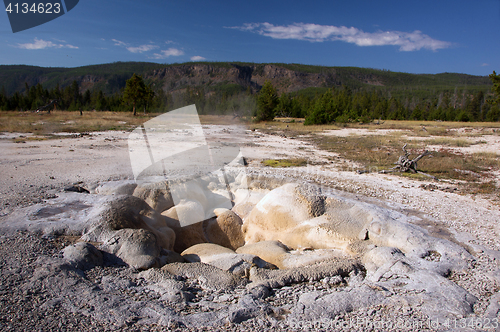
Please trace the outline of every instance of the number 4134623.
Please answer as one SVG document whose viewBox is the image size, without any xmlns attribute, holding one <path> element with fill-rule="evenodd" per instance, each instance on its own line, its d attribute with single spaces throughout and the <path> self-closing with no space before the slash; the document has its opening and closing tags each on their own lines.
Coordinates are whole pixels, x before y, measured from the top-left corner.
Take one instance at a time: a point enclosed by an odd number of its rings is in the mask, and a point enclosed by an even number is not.
<svg viewBox="0 0 500 332">
<path fill-rule="evenodd" d="M 37 14 L 59 14 L 61 11 L 61 3 L 33 3 L 31 6 L 27 3 L 9 3 L 6 8 L 6 10 L 9 14 L 13 13 L 18 14 L 20 13 L 25 14 L 32 13 Z"/>
</svg>

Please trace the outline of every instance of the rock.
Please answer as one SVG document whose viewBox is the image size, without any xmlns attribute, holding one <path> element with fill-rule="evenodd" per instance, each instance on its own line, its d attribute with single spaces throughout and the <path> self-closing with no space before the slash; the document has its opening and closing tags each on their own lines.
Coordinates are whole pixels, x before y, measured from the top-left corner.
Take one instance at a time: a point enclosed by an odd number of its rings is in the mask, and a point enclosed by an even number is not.
<svg viewBox="0 0 500 332">
<path fill-rule="evenodd" d="M 191 200 L 184 200 L 168 210 L 163 212 L 162 215 L 163 215 L 176 220 L 180 227 L 185 227 L 202 222 L 206 219 L 204 207 L 197 201 Z"/>
<path fill-rule="evenodd" d="M 121 181 L 111 181 L 100 185 L 95 188 L 95 193 L 102 195 L 132 195 L 138 184 L 133 180 L 123 180 Z"/>
<path fill-rule="evenodd" d="M 343 278 L 347 278 L 351 275 L 358 275 L 362 274 L 363 267 L 357 260 L 352 259 L 342 260 L 337 261 L 323 262 L 309 266 L 300 267 L 292 269 L 283 269 L 277 270 L 261 269 L 257 267 L 253 267 L 250 271 L 250 279 L 252 282 L 246 287 L 251 288 L 259 286 L 264 286 L 268 288 L 280 288 L 285 286 L 303 282 L 318 281 L 328 277 L 332 277 L 339 276 Z"/>
<path fill-rule="evenodd" d="M 169 250 L 162 249 L 160 254 L 159 261 L 160 266 L 161 266 L 172 263 L 181 262 L 179 263 L 185 262 L 185 260 L 180 254 L 173 251 Z"/>
<path fill-rule="evenodd" d="M 151 283 L 146 286 L 147 290 L 151 290 L 159 295 L 161 300 L 164 301 L 174 303 L 184 303 L 191 299 L 192 295 L 188 293 L 183 291 L 185 287 L 183 282 L 175 280 L 175 276 L 165 271 L 157 269 L 148 269 L 148 270 L 140 272 L 138 276 L 147 280 Z"/>
<path fill-rule="evenodd" d="M 181 255 L 189 262 L 202 262 L 232 273 L 238 276 L 247 276 L 253 264 L 254 265 L 263 268 L 273 268 L 273 266 L 254 255 L 246 254 L 238 254 L 232 250 L 215 244 L 207 243 L 195 245 L 185 250 Z"/>
<path fill-rule="evenodd" d="M 402 219 L 398 220 L 390 218 L 377 217 L 365 226 L 368 232 L 368 236 L 371 243 L 381 247 L 391 247 L 398 248 L 408 257 L 415 259 L 428 257 L 432 254 L 438 257 L 436 262 L 422 260 L 418 264 L 425 265 L 429 268 L 437 270 L 446 271 L 450 269 L 459 270 L 466 269 L 467 263 L 473 257 L 464 248 L 450 241 L 443 239 L 431 237 L 425 230 L 418 226 L 406 222 Z"/>
<path fill-rule="evenodd" d="M 96 266 L 101 266 L 103 263 L 103 256 L 101 252 L 96 248 L 92 244 L 84 242 L 78 242 L 78 243 L 68 246 L 62 250 L 63 256 L 66 260 L 73 264 L 78 268 L 83 270 L 90 269 Z"/>
<path fill-rule="evenodd" d="M 322 319 L 335 319 L 337 316 L 375 304 L 383 301 L 384 296 L 365 285 L 359 288 L 352 289 L 348 292 L 336 292 L 326 295 L 320 292 L 310 292 L 301 294 L 298 302 L 287 319 L 289 322 L 298 321 L 319 321 Z"/>
<path fill-rule="evenodd" d="M 244 237 L 242 230 L 242 225 L 243 223 L 240 217 L 230 210 L 224 209 L 218 209 L 218 211 L 214 211 L 217 217 L 209 220 L 206 224 L 205 232 L 209 241 L 234 250 L 244 245 L 245 244 Z"/>
<path fill-rule="evenodd" d="M 71 192 L 60 192 L 56 198 L 50 199 L 42 203 L 29 206 L 25 208 L 15 210 L 9 217 L 9 221 L 0 223 L 0 227 L 3 233 L 7 231 L 11 232 L 19 229 L 28 230 L 32 232 L 47 235 L 57 236 L 61 235 L 76 236 L 80 236 L 91 228 L 93 223 L 99 218 L 99 214 L 109 207 L 110 201 L 116 199 L 115 197 L 96 195 L 83 195 L 79 193 Z"/>
<path fill-rule="evenodd" d="M 267 298 L 270 294 L 270 292 L 269 288 L 263 285 L 260 285 L 253 287 L 249 290 L 251 295 L 255 298 L 258 299 L 263 299 Z"/>
<path fill-rule="evenodd" d="M 196 244 L 209 242 L 208 241 L 205 236 L 203 222 L 200 222 L 186 226 L 182 227 L 178 219 L 176 211 L 176 206 L 162 213 L 169 228 L 173 230 L 175 234 L 175 241 L 173 246 L 173 250 L 178 253 L 182 252 L 188 248 Z"/>
<path fill-rule="evenodd" d="M 74 185 L 68 186 L 64 188 L 64 191 L 69 192 L 86 193 L 86 194 L 90 193 L 88 189 L 87 189 L 82 186 L 76 184 Z"/>
<path fill-rule="evenodd" d="M 309 193 L 312 189 L 294 184 L 286 184 L 270 192 L 262 199 L 258 203 L 245 220 L 243 227 L 243 231 L 245 235 L 245 240 L 247 244 L 271 240 L 277 240 L 292 248 L 296 248 L 309 247 L 316 242 L 316 238 L 311 240 L 309 232 L 314 226 L 304 222 L 324 214 L 324 199 L 317 191 L 316 195 Z"/>
<path fill-rule="evenodd" d="M 467 291 L 450 280 L 439 275 L 431 271 L 419 270 L 403 273 L 405 271 L 399 271 L 396 264 L 396 269 L 392 268 L 386 273 L 378 284 L 384 287 L 395 285 L 402 285 L 401 289 L 403 292 L 401 296 L 394 296 L 391 300 L 395 303 L 400 303 L 405 301 L 415 306 L 422 302 L 426 304 L 419 310 L 433 321 L 451 319 L 458 316 L 467 317 L 473 313 L 474 306 L 478 299 Z"/>
<path fill-rule="evenodd" d="M 247 245 L 265 241 L 279 241 L 291 249 L 340 249 L 351 254 L 362 255 L 375 245 L 382 247 L 393 247 L 414 258 L 422 258 L 432 252 L 439 256 L 439 262 L 420 262 L 443 273 L 451 269 L 464 269 L 466 265 L 465 261 L 471 257 L 465 249 L 446 240 L 433 238 L 423 229 L 407 222 L 408 217 L 396 212 L 374 205 L 333 195 L 323 196 L 320 190 L 296 184 L 286 184 L 271 191 L 258 203 L 245 220 L 242 228 Z M 275 258 L 262 258 L 284 269 L 283 258 L 274 253 Z"/>
<path fill-rule="evenodd" d="M 283 262 L 286 258 L 289 253 L 287 247 L 278 241 L 263 241 L 256 243 L 248 244 L 237 249 L 235 253 L 244 254 L 249 254 L 254 255 L 259 257 L 263 260 L 272 264 L 280 268 L 284 268 Z"/>
<path fill-rule="evenodd" d="M 227 291 L 234 290 L 241 282 L 241 278 L 237 278 L 231 273 L 201 262 L 197 262 L 193 263 L 177 263 L 167 264 L 160 269 L 178 277 L 188 279 L 191 281 L 197 281 L 200 285 L 201 288 L 212 291 Z"/>
<path fill-rule="evenodd" d="M 256 300 L 252 295 L 248 294 L 240 298 L 237 305 L 233 307 L 231 307 L 228 314 L 227 321 L 233 323 L 240 323 L 244 321 L 258 316 L 264 313 L 266 313 L 269 306 L 262 301 Z"/>
<path fill-rule="evenodd" d="M 206 195 L 209 191 L 207 187 L 208 183 L 208 179 L 204 179 L 196 178 L 196 179 L 189 181 L 174 183 L 174 191 L 173 196 L 178 198 L 179 203 L 183 200 L 190 201 L 194 201 L 199 203 L 203 208 L 207 207 L 208 203 Z"/>
<path fill-rule="evenodd" d="M 197 244 L 190 247 L 183 251 L 181 254 L 188 262 L 198 262 L 206 260 L 211 260 L 211 258 L 226 254 L 236 254 L 236 252 L 230 249 L 216 244 L 208 243 L 200 243 L 202 244 Z"/>
<path fill-rule="evenodd" d="M 490 299 L 489 304 L 485 312 L 484 317 L 493 320 L 498 318 L 500 314 L 500 292 L 497 292 L 497 293 L 491 296 Z"/>
<path fill-rule="evenodd" d="M 92 224 L 82 237 L 83 240 L 91 242 L 104 242 L 113 237 L 115 231 L 128 228 L 133 229 L 143 229 L 147 230 L 155 235 L 160 246 L 171 251 L 175 242 L 175 232 L 168 226 L 165 218 L 154 210 L 142 200 L 136 197 L 127 195 L 122 195 L 105 203 L 103 207 L 92 223 Z"/>
<path fill-rule="evenodd" d="M 231 210 L 236 213 L 240 218 L 245 219 L 250 213 L 255 206 L 270 190 L 262 189 L 253 190 L 243 189 L 236 189 L 235 192 L 234 206 Z"/>
<path fill-rule="evenodd" d="M 101 249 L 115 255 L 132 267 L 141 270 L 159 266 L 159 257 L 161 252 L 161 248 L 155 235 L 150 231 L 143 229 L 121 229 L 115 233 L 113 237 L 112 237 L 101 246 Z"/>
<path fill-rule="evenodd" d="M 225 182 L 225 175 L 221 172 L 214 172 L 202 177 L 183 182 L 176 182 L 170 183 L 171 192 L 176 208 L 179 222 L 183 226 L 195 223 L 214 217 L 214 210 L 220 208 L 232 208 L 231 196 L 227 189 Z"/>
<path fill-rule="evenodd" d="M 174 206 L 174 203 L 171 195 L 166 181 L 158 181 L 160 182 L 146 183 L 142 183 L 135 188 L 133 195 L 143 200 L 156 211 L 160 213 L 169 209 Z"/>
<path fill-rule="evenodd" d="M 407 265 L 408 260 L 403 253 L 399 249 L 391 247 L 376 247 L 368 252 L 362 257 L 362 261 L 367 271 L 368 277 L 375 282 L 379 280 L 381 276 L 385 273 L 397 263 L 401 262 Z"/>
<path fill-rule="evenodd" d="M 351 259 L 351 256 L 346 253 L 345 251 L 337 249 L 317 249 L 313 250 L 294 250 L 289 252 L 285 255 L 281 257 L 281 261 L 280 266 L 281 269 L 291 269 L 316 264 L 314 263 L 323 262 L 345 260 Z"/>
</svg>

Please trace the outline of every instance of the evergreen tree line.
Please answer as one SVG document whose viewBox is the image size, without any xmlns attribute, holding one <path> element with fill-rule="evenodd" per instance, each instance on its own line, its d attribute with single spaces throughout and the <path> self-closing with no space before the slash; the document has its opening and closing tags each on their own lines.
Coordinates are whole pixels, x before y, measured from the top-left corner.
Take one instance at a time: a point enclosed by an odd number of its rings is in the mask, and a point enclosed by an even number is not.
<svg viewBox="0 0 500 332">
<path fill-rule="evenodd" d="M 166 93 L 160 88 L 156 88 L 154 84 L 147 86 L 143 97 L 139 98 L 136 104 L 137 112 L 164 112 L 176 109 L 191 104 L 196 104 L 199 114 L 229 114 L 250 115 L 255 108 L 256 99 L 249 89 L 244 90 L 238 85 L 227 85 L 215 89 L 204 87 L 188 87 L 172 93 Z M 48 104 L 54 100 L 57 100 L 56 108 L 60 110 L 77 111 L 110 111 L 114 112 L 127 111 L 132 111 L 133 105 L 124 98 L 124 91 L 107 96 L 102 90 L 86 90 L 83 94 L 77 82 L 73 81 L 69 86 L 62 88 L 58 85 L 50 90 L 46 89 L 40 84 L 29 87 L 26 83 L 24 92 L 15 92 L 11 97 L 7 96 L 4 89 L 0 89 L 0 110 L 7 111 L 34 111 Z"/>
<path fill-rule="evenodd" d="M 353 92 L 349 87 L 333 88 L 321 94 L 317 94 L 313 97 L 303 94 L 282 94 L 278 97 L 276 91 L 270 82 L 266 82 L 258 97 L 258 108 L 255 112 L 256 120 L 267 120 L 276 116 L 305 118 L 305 124 L 319 124 L 357 122 L 367 123 L 374 119 L 407 120 L 473 121 L 488 121 L 493 122 L 500 121 L 500 76 L 493 72 L 489 77 L 493 84 L 492 95 L 486 96 L 482 90 L 469 95 L 464 89 L 460 94 L 456 90 L 441 92 L 436 96 L 418 101 L 414 96 L 411 101 L 407 98 L 399 99 L 392 97 L 390 92 L 385 94 L 380 90 Z"/>
<path fill-rule="evenodd" d="M 80 88 L 77 82 L 73 80 L 72 84 L 62 88 L 58 85 L 54 88 L 50 90 L 46 89 L 40 84 L 31 87 L 26 84 L 24 93 L 16 92 L 9 98 L 5 93 L 3 88 L 0 92 L 0 110 L 6 111 L 13 110 L 21 111 L 36 110 L 48 104 L 52 101 L 57 100 L 57 104 L 56 108 L 62 110 L 74 111 L 81 110 L 100 110 L 119 111 L 123 109 L 121 94 L 115 94 L 107 96 L 100 90 L 91 91 L 87 90 L 83 93 L 80 92 Z"/>
<path fill-rule="evenodd" d="M 453 92 L 443 92 L 431 100 L 416 101 L 402 100 L 385 96 L 379 91 L 366 92 L 362 91 L 354 93 L 346 87 L 338 89 L 333 89 L 315 97 L 311 100 L 295 98 L 281 95 L 278 99 L 278 105 L 276 109 L 276 114 L 290 114 L 306 118 L 306 124 L 325 124 L 335 122 L 345 123 L 350 122 L 358 122 L 367 123 L 374 119 L 388 120 L 429 120 L 452 121 L 500 121 L 500 107 L 491 103 L 482 91 L 469 95 L 465 92 L 460 96 Z"/>
<path fill-rule="evenodd" d="M 366 91 L 353 91 L 347 87 L 332 88 L 323 93 L 286 93 L 278 94 L 269 80 L 257 94 L 236 84 L 227 84 L 214 87 L 208 86 L 188 87 L 166 94 L 163 89 L 152 84 L 144 87 L 146 92 L 134 104 L 139 112 L 164 112 L 195 103 L 200 114 L 237 114 L 241 116 L 256 116 L 257 120 L 267 120 L 277 117 L 306 118 L 306 124 L 324 124 L 336 122 L 368 122 L 374 119 L 409 120 L 474 121 L 500 121 L 500 104 L 480 91 L 470 94 L 465 91 L 443 91 L 431 99 L 420 100 L 415 98 L 395 98 L 389 93 L 380 90 Z M 81 92 L 78 82 L 74 81 L 64 88 L 57 86 L 49 91 L 40 84 L 31 87 L 26 84 L 24 93 L 16 92 L 10 97 L 6 95 L 4 89 L 0 90 L 0 110 L 35 110 L 57 99 L 57 109 L 73 111 L 131 111 L 133 106 L 126 98 L 127 93 L 123 91 L 108 96 L 99 90 Z M 495 73 L 490 76 L 494 84 L 493 93 L 497 98 L 495 90 L 499 76 Z"/>
</svg>

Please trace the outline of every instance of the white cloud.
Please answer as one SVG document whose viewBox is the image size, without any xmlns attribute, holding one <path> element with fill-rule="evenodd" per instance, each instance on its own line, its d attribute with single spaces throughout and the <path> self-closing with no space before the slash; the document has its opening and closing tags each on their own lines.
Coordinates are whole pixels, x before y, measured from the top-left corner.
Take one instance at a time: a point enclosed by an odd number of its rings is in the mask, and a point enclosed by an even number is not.
<svg viewBox="0 0 500 332">
<path fill-rule="evenodd" d="M 120 41 L 116 39 L 112 39 L 112 40 L 115 44 L 113 45 L 118 46 L 126 46 L 127 44 L 127 43 Z"/>
<path fill-rule="evenodd" d="M 160 48 L 160 46 L 156 45 L 151 41 L 147 44 L 141 45 L 136 47 L 134 46 L 130 46 L 130 44 L 116 39 L 111 39 L 115 44 L 113 45 L 118 46 L 125 47 L 129 52 L 134 53 L 142 53 L 149 52 L 156 49 Z M 171 56 L 179 56 L 184 55 L 184 51 L 176 48 L 169 48 L 166 50 L 162 50 L 158 53 L 154 53 L 152 56 L 148 56 L 148 58 L 153 59 L 164 59 Z M 175 43 L 172 41 L 168 40 L 164 42 L 167 44 Z"/>
<path fill-rule="evenodd" d="M 192 61 L 202 61 L 207 59 L 201 56 L 194 56 L 189 59 Z"/>
<path fill-rule="evenodd" d="M 58 44 L 54 43 L 51 41 L 47 41 L 40 39 L 35 38 L 33 43 L 18 44 L 17 48 L 32 50 L 36 50 L 50 48 L 64 48 L 79 49 L 77 48 L 79 47 L 68 44 Z"/>
<path fill-rule="evenodd" d="M 136 47 L 126 47 L 127 50 L 133 53 L 141 53 L 153 50 L 159 47 L 157 45 L 149 44 L 147 44 L 147 45 L 143 45 Z"/>
<path fill-rule="evenodd" d="M 489 66 L 489 64 L 487 63 L 482 63 L 481 66 L 486 67 L 484 66 Z"/>
<path fill-rule="evenodd" d="M 437 50 L 451 47 L 452 43 L 434 39 L 418 30 L 411 32 L 389 31 L 378 31 L 373 33 L 365 32 L 359 29 L 353 27 L 321 25 L 315 24 L 296 23 L 285 26 L 274 25 L 266 22 L 267 23 L 247 23 L 239 27 L 230 27 L 230 28 L 257 33 L 275 39 L 290 39 L 303 40 L 313 42 L 336 41 L 342 41 L 360 46 L 377 46 L 390 45 L 399 46 L 399 51 L 414 51 L 422 49 Z"/>
<path fill-rule="evenodd" d="M 164 59 L 170 56 L 179 56 L 184 55 L 184 52 L 181 50 L 174 48 L 170 48 L 166 50 L 161 50 L 160 53 L 154 53 L 152 57 L 150 58 L 157 59 Z"/>
</svg>

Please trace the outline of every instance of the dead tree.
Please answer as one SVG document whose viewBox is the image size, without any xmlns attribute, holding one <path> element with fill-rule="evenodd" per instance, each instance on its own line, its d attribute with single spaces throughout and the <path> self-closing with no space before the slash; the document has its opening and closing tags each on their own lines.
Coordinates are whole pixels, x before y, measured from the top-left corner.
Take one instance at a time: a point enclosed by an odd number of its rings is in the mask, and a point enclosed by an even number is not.
<svg viewBox="0 0 500 332">
<path fill-rule="evenodd" d="M 49 104 L 39 108 L 36 111 L 37 113 L 42 111 L 47 110 L 49 115 L 50 113 L 50 107 L 53 106 L 55 107 L 56 104 L 58 104 L 58 100 L 57 99 L 52 101 Z"/>
<path fill-rule="evenodd" d="M 394 172 L 396 171 L 401 172 L 407 172 L 418 173 L 424 175 L 433 179 L 438 180 L 435 176 L 422 172 L 417 169 L 417 162 L 423 157 L 431 154 L 427 149 L 420 155 L 413 159 L 409 159 L 410 154 L 406 149 L 407 144 L 404 144 L 403 149 L 404 155 L 401 155 L 398 160 L 395 164 L 396 166 L 388 170 L 383 170 L 378 173 L 384 174 Z"/>
</svg>

